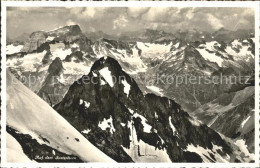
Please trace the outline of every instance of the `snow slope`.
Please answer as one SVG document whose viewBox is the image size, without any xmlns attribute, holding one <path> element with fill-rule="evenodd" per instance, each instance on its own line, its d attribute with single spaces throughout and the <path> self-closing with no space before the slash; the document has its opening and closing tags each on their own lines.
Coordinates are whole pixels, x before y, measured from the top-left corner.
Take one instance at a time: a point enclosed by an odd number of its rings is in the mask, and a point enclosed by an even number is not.
<svg viewBox="0 0 260 168">
<path fill-rule="evenodd" d="M 147 88 L 151 91 L 157 95 L 163 96 L 162 89 L 159 88 L 155 86 L 146 86 L 146 88 Z"/>
<path fill-rule="evenodd" d="M 34 162 L 31 160 L 24 154 L 21 146 L 13 136 L 8 133 L 6 133 L 7 143 L 7 147 L 6 145 L 7 151 L 7 162 Z"/>
<path fill-rule="evenodd" d="M 13 76 L 8 72 L 7 75 L 7 125 L 11 127 L 24 134 L 29 134 L 41 144 L 45 144 L 59 151 L 67 154 L 71 154 L 77 156 L 81 159 L 86 162 L 115 162 L 102 152 L 95 147 L 83 136 L 62 117 L 54 110 L 44 101 L 39 97 L 23 85 Z M 46 138 L 50 143 L 45 142 L 39 138 L 40 136 Z"/>
</svg>

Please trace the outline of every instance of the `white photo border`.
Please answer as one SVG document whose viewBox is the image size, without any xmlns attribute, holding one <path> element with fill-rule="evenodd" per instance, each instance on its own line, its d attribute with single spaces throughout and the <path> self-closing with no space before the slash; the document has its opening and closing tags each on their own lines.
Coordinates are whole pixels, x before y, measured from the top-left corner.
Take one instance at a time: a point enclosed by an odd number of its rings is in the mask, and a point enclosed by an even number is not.
<svg viewBox="0 0 260 168">
<path fill-rule="evenodd" d="M 182 167 L 252 167 L 260 167 L 259 158 L 259 90 L 259 21 L 259 8 L 260 2 L 248 1 L 211 1 L 213 2 L 205 1 L 136 1 L 65 1 L 67 2 L 58 1 L 2 1 L 1 8 L 1 55 L 1 79 L 1 127 L 1 167 L 40 167 L 44 168 L 55 167 L 76 167 L 99 168 L 132 168 L 136 167 L 141 168 L 154 168 L 159 167 L 159 168 Z M 255 12 L 255 163 L 7 163 L 6 160 L 6 8 L 8 7 L 247 7 L 254 8 Z"/>
</svg>

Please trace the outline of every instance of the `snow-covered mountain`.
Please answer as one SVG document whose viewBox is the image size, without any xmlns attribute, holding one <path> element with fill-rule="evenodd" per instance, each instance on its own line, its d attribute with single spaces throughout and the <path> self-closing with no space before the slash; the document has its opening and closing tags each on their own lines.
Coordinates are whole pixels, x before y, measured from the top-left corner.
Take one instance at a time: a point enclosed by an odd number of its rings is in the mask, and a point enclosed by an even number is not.
<svg viewBox="0 0 260 168">
<path fill-rule="evenodd" d="M 181 76 L 185 75 L 198 76 L 210 76 L 211 79 L 217 77 L 222 73 L 229 72 L 228 75 L 250 75 L 254 74 L 254 39 L 249 31 L 238 30 L 234 32 L 223 28 L 210 35 L 215 37 L 222 36 L 228 39 L 217 38 L 205 39 L 198 36 L 199 35 L 209 36 L 207 32 L 201 32 L 196 29 L 184 32 L 180 30 L 174 35 L 162 31 L 150 30 L 149 29 L 142 32 L 135 32 L 142 40 L 135 39 L 131 41 L 122 39 L 123 41 L 102 38 L 96 41 L 89 40 L 81 31 L 78 25 L 73 26 L 68 26 L 47 32 L 35 32 L 31 34 L 25 45 L 19 45 L 11 44 L 7 46 L 8 59 L 7 66 L 11 68 L 13 73 L 24 76 L 28 78 L 30 74 L 40 78 L 30 85 L 25 80 L 25 85 L 32 89 L 37 94 L 44 85 L 43 81 L 48 77 L 48 69 L 52 61 L 58 57 L 61 59 L 63 68 L 63 78 L 68 80 L 68 76 L 73 79 L 65 81 L 65 88 L 69 87 L 75 79 L 89 72 L 91 65 L 96 60 L 106 55 L 116 59 L 127 73 L 134 77 L 142 91 L 147 92 L 151 92 L 151 87 L 153 93 L 159 93 L 176 100 L 185 109 L 192 112 L 203 104 L 212 101 L 230 87 L 229 86 L 217 85 L 185 85 L 187 84 L 178 85 L 174 82 L 166 85 L 165 82 L 157 81 L 152 80 L 156 76 Z M 61 100 L 58 96 L 55 100 L 51 100 L 52 104 L 55 104 Z M 67 89 L 62 89 L 60 95 L 64 95 Z M 124 34 L 133 37 L 134 32 Z M 192 37 L 193 40 L 186 40 L 186 37 Z"/>
<path fill-rule="evenodd" d="M 23 43 L 12 43 L 7 46 L 7 65 L 9 69 L 18 79 L 50 105 L 54 108 L 93 144 L 116 161 L 150 161 L 154 159 L 165 162 L 170 161 L 203 161 L 207 162 L 220 161 L 236 161 L 227 159 L 230 154 L 238 156 L 234 146 L 225 147 L 217 141 L 209 139 L 205 136 L 213 136 L 222 142 L 235 143 L 250 151 L 237 160 L 242 162 L 252 160 L 252 152 L 254 148 L 254 126 L 246 123 L 254 122 L 253 107 L 253 95 L 242 97 L 248 93 L 253 93 L 254 86 L 236 86 L 232 84 L 203 84 L 204 79 L 199 83 L 182 83 L 177 85 L 175 81 L 171 83 L 166 83 L 166 79 L 157 81 L 156 76 L 171 76 L 175 77 L 196 76 L 202 76 L 210 80 L 224 76 L 235 76 L 242 75 L 251 77 L 254 73 L 254 53 L 255 41 L 250 31 L 232 31 L 221 29 L 213 33 L 202 32 L 195 29 L 188 31 L 179 31 L 174 34 L 156 30 L 146 30 L 142 32 L 128 32 L 112 38 L 108 35 L 100 32 L 91 35 L 82 33 L 78 25 L 62 27 L 48 32 L 39 31 L 32 33 L 27 41 Z M 84 77 L 94 77 L 99 85 L 76 85 L 75 81 Z M 109 75 L 122 75 L 127 78 L 118 85 L 112 81 Z M 234 125 L 229 122 L 222 124 L 222 117 L 226 118 L 233 117 Z M 223 154 L 216 152 L 219 147 L 226 150 Z M 211 129 L 205 125 L 199 126 L 197 119 L 208 125 Z M 189 112 L 195 118 L 193 122 L 185 111 Z M 176 110 L 181 110 L 181 114 L 175 114 Z M 204 128 L 211 132 L 206 135 Z M 175 135 L 179 130 L 183 135 Z M 227 100 L 225 105 L 218 103 Z M 189 139 L 188 135 L 194 135 L 192 139 Z M 217 155 L 214 161 L 212 154 Z M 221 138 L 216 132 L 222 133 Z M 168 150 L 172 148 L 177 149 L 174 151 Z M 167 123 L 167 128 L 162 127 Z M 189 153 L 194 151 L 198 154 Z M 245 122 L 242 127 L 241 122 Z M 199 139 L 195 135 L 200 135 Z M 231 153 L 228 148 L 233 150 Z"/>
<path fill-rule="evenodd" d="M 201 104 L 207 103 L 215 98 L 226 89 L 227 86 L 204 85 L 200 83 L 192 86 L 189 83 L 176 86 L 176 81 L 166 85 L 166 77 L 163 81 L 157 80 L 156 76 L 175 77 L 183 77 L 187 75 L 198 77 L 199 76 L 208 76 L 208 78 L 214 78 L 219 71 L 232 70 L 232 74 L 236 75 L 240 74 L 245 75 L 247 74 L 252 75 L 254 71 L 254 43 L 253 39 L 248 38 L 243 40 L 234 40 L 229 43 L 214 41 L 209 42 L 199 41 L 192 43 L 188 43 L 181 40 L 170 40 L 153 43 L 135 42 L 125 42 L 112 40 L 102 39 L 94 43 L 93 48 L 94 53 L 100 57 L 104 55 L 107 55 L 116 59 L 127 73 L 132 75 L 132 77 L 137 76 L 136 80 L 143 91 L 148 92 L 147 87 L 153 86 L 158 88 L 166 96 L 174 99 L 186 109 L 190 111 L 196 109 Z M 213 89 L 215 93 L 213 94 L 208 90 L 211 90 Z M 206 89 L 201 90 L 204 86 Z M 155 77 L 157 81 L 153 81 Z"/>
<path fill-rule="evenodd" d="M 15 74 L 26 86 L 53 105 L 57 103 L 62 99 L 68 88 L 74 80 L 89 72 L 90 67 L 97 58 L 92 51 L 91 44 L 92 42 L 84 36 L 78 26 L 66 26 L 66 27 L 48 32 L 35 32 L 31 34 L 29 39 L 26 41 L 25 45 L 14 46 L 13 44 L 7 46 L 7 66 L 10 67 L 11 72 Z M 59 84 L 53 85 L 59 81 Z"/>
<path fill-rule="evenodd" d="M 242 158 L 237 146 L 229 143 L 213 130 L 189 116 L 177 103 L 170 99 L 152 94 L 143 94 L 134 79 L 130 77 L 127 73 L 123 71 L 120 65 L 115 59 L 108 57 L 103 57 L 94 63 L 89 74 L 84 76 L 73 83 L 63 100 L 58 104 L 54 106 L 54 109 L 67 120 L 92 143 L 109 156 L 115 160 L 121 162 L 133 161 L 138 162 L 236 162 L 234 161 L 248 162 L 254 159 L 253 155 L 243 154 L 248 156 Z M 90 78 L 92 82 L 87 82 Z"/>
<path fill-rule="evenodd" d="M 7 161 L 21 161 L 25 162 L 29 161 L 46 162 L 113 162 L 113 160 L 95 147 L 74 128 L 69 123 L 44 101 L 21 83 L 14 77 L 11 73 L 7 72 L 7 88 L 6 92 L 7 96 L 7 109 L 6 113 L 7 117 Z"/>
</svg>

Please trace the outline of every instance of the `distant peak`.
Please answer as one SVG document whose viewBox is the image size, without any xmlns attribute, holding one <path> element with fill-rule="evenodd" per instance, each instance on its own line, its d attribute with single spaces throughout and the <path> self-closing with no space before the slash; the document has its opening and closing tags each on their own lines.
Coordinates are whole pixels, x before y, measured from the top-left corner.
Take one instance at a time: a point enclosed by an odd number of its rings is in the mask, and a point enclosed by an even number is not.
<svg viewBox="0 0 260 168">
<path fill-rule="evenodd" d="M 68 27 L 72 29 L 77 29 L 81 30 L 79 25 L 69 25 Z"/>
<path fill-rule="evenodd" d="M 60 27 L 54 30 L 50 31 L 50 33 L 60 32 L 61 30 L 61 32 L 65 31 L 72 32 L 74 34 L 81 34 L 82 33 L 81 29 L 79 25 L 68 25 L 70 26 L 66 26 Z"/>
<path fill-rule="evenodd" d="M 226 29 L 223 27 L 222 26 L 219 30 L 219 31 L 224 30 L 228 30 Z"/>
<path fill-rule="evenodd" d="M 42 31 L 36 31 L 32 33 L 31 33 L 29 37 L 31 38 L 37 36 L 45 36 L 43 37 L 47 36 L 46 32 Z"/>
<path fill-rule="evenodd" d="M 66 26 L 63 28 L 69 28 L 69 30 L 74 31 L 82 32 L 81 31 L 81 29 L 79 25 L 69 25 L 71 26 Z"/>
<path fill-rule="evenodd" d="M 216 31 L 219 32 L 223 32 L 230 31 L 232 30 L 229 30 L 223 27 L 222 27 Z"/>
</svg>

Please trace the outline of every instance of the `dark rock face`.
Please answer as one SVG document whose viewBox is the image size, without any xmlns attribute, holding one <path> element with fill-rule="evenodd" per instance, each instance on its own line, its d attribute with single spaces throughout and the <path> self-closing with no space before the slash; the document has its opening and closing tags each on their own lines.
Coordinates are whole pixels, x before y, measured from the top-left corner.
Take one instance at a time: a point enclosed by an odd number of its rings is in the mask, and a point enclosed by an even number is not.
<svg viewBox="0 0 260 168">
<path fill-rule="evenodd" d="M 102 58 L 94 63 L 89 74 L 81 78 L 72 85 L 62 101 L 58 104 L 54 106 L 55 110 L 61 114 L 66 119 L 92 143 L 105 153 L 117 161 L 122 162 L 128 162 L 133 160 L 123 149 L 131 149 L 133 130 L 136 130 L 137 140 L 153 146 L 159 150 L 166 150 L 171 161 L 176 162 L 202 162 L 202 158 L 196 153 L 187 151 L 187 146 L 191 144 L 212 150 L 214 144 L 222 147 L 223 151 L 219 153 L 223 157 L 227 154 L 232 155 L 232 149 L 217 133 L 203 124 L 198 123 L 193 119 L 174 101 L 164 97 L 160 97 L 152 94 L 143 95 L 135 81 L 124 72 L 118 62 L 108 56 L 106 59 Z M 110 82 L 104 82 L 106 77 L 102 76 L 102 70 L 107 69 L 114 77 L 112 87 Z M 103 121 L 111 119 L 108 127 L 104 129 L 100 125 Z M 125 81 L 130 85 L 129 94 L 125 93 Z M 215 161 L 214 155 L 208 160 Z M 152 128 L 146 131 L 147 124 Z M 89 130 L 89 133 L 84 133 L 84 130 Z M 175 131 L 172 130 L 171 123 L 174 127 Z M 142 122 L 145 117 L 146 123 Z M 92 78 L 92 82 L 88 81 Z"/>
<path fill-rule="evenodd" d="M 53 105 L 58 103 L 63 97 L 62 93 L 64 93 L 68 88 L 68 86 L 65 86 L 62 82 L 63 75 L 62 73 L 64 69 L 62 65 L 62 62 L 60 58 L 58 57 L 56 57 L 52 62 L 49 67 L 48 70 L 48 75 L 47 75 L 41 88 L 38 93 L 39 96 L 52 106 Z"/>
<path fill-rule="evenodd" d="M 87 52 L 92 54 L 93 52 L 92 47 L 91 47 L 93 44 L 91 40 L 86 37 L 82 36 L 80 36 L 80 38 L 78 40 L 74 41 L 78 44 L 81 51 Z"/>
<path fill-rule="evenodd" d="M 72 60 L 72 58 L 76 58 L 75 59 L 74 61 L 79 62 L 83 61 L 83 56 L 82 52 L 78 51 L 75 52 L 69 55 L 67 55 L 64 61 L 69 62 L 73 61 Z"/>
<path fill-rule="evenodd" d="M 210 102 L 205 104 L 191 114 L 213 129 L 236 141 L 238 139 L 244 139 L 246 144 L 250 148 L 248 148 L 250 152 L 254 153 L 254 122 L 254 118 L 255 98 L 255 86 L 236 87 L 237 90 L 221 94 L 218 98 Z"/>
<path fill-rule="evenodd" d="M 26 156 L 27 155 L 29 159 L 34 160 L 38 162 L 46 163 L 47 162 L 58 163 L 62 162 L 67 163 L 82 163 L 83 161 L 81 160 L 76 156 L 66 154 L 59 151 L 53 148 L 52 148 L 45 144 L 40 144 L 34 139 L 29 135 L 20 133 L 14 129 L 8 126 L 7 125 L 6 131 L 11 135 L 18 141 L 22 148 L 22 149 Z M 49 143 L 48 139 L 41 137 L 41 138 L 44 142 Z"/>
<path fill-rule="evenodd" d="M 45 64 L 46 64 L 52 60 L 50 59 L 52 55 L 50 51 L 51 50 L 47 50 L 47 51 L 43 59 L 42 58 L 42 63 Z"/>
</svg>

